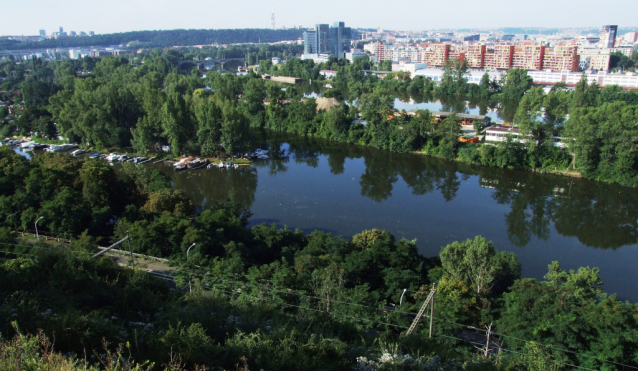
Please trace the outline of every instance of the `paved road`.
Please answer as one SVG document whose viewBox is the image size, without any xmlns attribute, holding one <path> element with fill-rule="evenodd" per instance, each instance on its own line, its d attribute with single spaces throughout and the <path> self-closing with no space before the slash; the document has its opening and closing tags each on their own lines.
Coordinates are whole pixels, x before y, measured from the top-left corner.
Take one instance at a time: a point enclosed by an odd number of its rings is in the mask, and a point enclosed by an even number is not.
<svg viewBox="0 0 638 371">
<path fill-rule="evenodd" d="M 159 261 L 154 261 L 143 259 L 144 258 L 135 257 L 135 264 L 138 268 L 151 273 L 158 273 L 164 275 L 172 275 L 172 273 L 176 268 L 169 266 Z M 130 259 L 128 255 L 122 255 L 108 252 L 103 255 L 112 259 L 120 266 L 125 267 L 129 266 L 128 261 Z M 31 239 L 21 239 L 19 238 L 15 240 L 18 243 L 22 241 L 33 243 L 38 241 Z M 46 243 L 59 245 L 60 243 L 48 241 L 43 241 Z"/>
</svg>

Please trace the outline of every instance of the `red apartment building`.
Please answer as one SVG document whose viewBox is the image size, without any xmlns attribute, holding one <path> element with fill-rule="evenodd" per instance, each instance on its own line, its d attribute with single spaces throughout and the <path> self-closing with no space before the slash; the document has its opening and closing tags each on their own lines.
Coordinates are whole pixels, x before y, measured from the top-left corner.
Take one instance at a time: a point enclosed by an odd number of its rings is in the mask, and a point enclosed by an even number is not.
<svg viewBox="0 0 638 371">
<path fill-rule="evenodd" d="M 580 62 L 577 50 L 577 46 L 556 46 L 558 47 L 546 49 L 543 64 L 543 69 L 547 70 L 548 69 L 560 71 L 567 70 L 573 72 L 579 72 L 579 62 Z"/>
</svg>

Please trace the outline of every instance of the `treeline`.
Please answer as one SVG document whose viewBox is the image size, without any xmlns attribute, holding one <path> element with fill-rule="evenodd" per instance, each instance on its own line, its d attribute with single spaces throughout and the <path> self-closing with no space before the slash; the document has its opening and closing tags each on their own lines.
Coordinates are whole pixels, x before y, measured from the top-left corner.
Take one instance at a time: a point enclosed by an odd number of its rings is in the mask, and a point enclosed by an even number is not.
<svg viewBox="0 0 638 371">
<path fill-rule="evenodd" d="M 98 160 L 81 161 L 59 154 L 43 154 L 30 161 L 6 148 L 0 152 L 0 202 L 4 228 L 0 228 L 0 300 L 0 330 L 5 340 L 21 332 L 13 341 L 31 350 L 21 358 L 13 358 L 6 342 L 0 348 L 0 362 L 17 362 L 39 348 L 31 334 L 55 340 L 55 350 L 66 355 L 66 360 L 97 366 L 108 355 L 139 362 L 147 360 L 162 368 L 176 362 L 190 369 L 200 366 L 228 369 L 244 362 L 249 369 L 371 369 L 375 370 L 398 369 L 502 370 L 561 369 L 569 365 L 595 369 L 616 369 L 614 362 L 638 365 L 636 306 L 603 292 L 598 268 L 564 271 L 557 262 L 552 263 L 544 280 L 521 279 L 520 264 L 513 253 L 498 252 L 492 243 L 480 237 L 443 246 L 439 257 L 426 258 L 418 254 L 415 241 L 398 240 L 383 230 L 368 230 L 347 239 L 316 231 L 308 235 L 266 224 L 246 228 L 250 212 L 230 199 L 200 212 L 160 172 L 124 163 L 125 177 L 116 177 L 114 168 Z M 129 232 L 133 252 L 171 259 L 179 291 L 172 290 L 163 282 L 140 271 L 118 269 L 110 258 L 89 259 L 97 244 L 120 239 Z M 16 242 L 8 228 L 27 228 L 41 215 L 40 234 L 70 233 L 72 244 L 59 248 L 43 243 Z M 424 325 L 412 337 L 402 337 L 434 282 L 437 288 L 432 340 L 428 338 L 429 327 Z M 463 341 L 469 329 L 491 326 L 493 346 L 503 345 L 505 350 L 477 357 L 474 347 Z M 98 225 L 99 216 L 109 215 Z M 37 362 L 60 360 L 52 357 Z M 129 344 L 118 350 L 116 344 Z"/>
<path fill-rule="evenodd" d="M 137 31 L 77 37 L 63 37 L 55 39 L 47 39 L 36 42 L 10 42 L 13 40 L 3 40 L 2 49 L 17 50 L 52 48 L 85 47 L 96 46 L 125 45 L 131 42 L 135 42 L 136 46 L 156 47 L 160 48 L 178 46 L 201 45 L 206 44 L 257 43 L 262 42 L 266 43 L 299 39 L 304 31 L 295 29 L 280 30 L 264 29 L 232 29 L 210 30 L 179 29 L 173 30 Z"/>
<path fill-rule="evenodd" d="M 352 63 L 334 58 L 317 65 L 312 60 L 289 59 L 286 64 L 272 65 L 270 60 L 260 60 L 259 72 L 273 75 L 292 76 L 314 81 L 323 79 L 320 70 L 337 70 L 333 88 L 323 92 L 321 99 L 306 98 L 300 85 L 280 86 L 252 72 L 245 76 L 207 72 L 205 79 L 198 69 L 180 72 L 175 68 L 185 55 L 173 50 L 157 51 L 146 54 L 137 65 L 123 57 L 69 61 L 53 64 L 32 61 L 34 75 L 25 79 L 11 78 L 4 84 L 22 88 L 25 111 L 14 125 L 25 134 L 50 135 L 56 131 L 64 137 L 92 148 L 130 147 L 139 152 L 157 151 L 163 145 L 169 145 L 174 154 L 199 152 L 203 155 L 239 155 L 251 149 L 248 128 L 260 128 L 370 146 L 397 152 L 421 151 L 426 154 L 482 165 L 544 171 L 575 170 L 590 178 L 634 186 L 638 185 L 638 156 L 631 141 L 638 93 L 615 86 L 600 88 L 594 83 L 588 85 L 585 76 L 572 91 L 557 83 L 548 94 L 534 83 L 524 70 L 512 69 L 497 82 L 485 74 L 479 84 L 467 84 L 467 65 L 458 61 L 449 61 L 440 84 L 419 76 L 412 79 L 407 72 L 395 72 L 381 78 L 363 72 L 375 68 L 367 58 L 358 58 Z M 461 119 L 453 114 L 438 123 L 426 109 L 411 113 L 394 111 L 395 94 L 406 94 L 449 103 L 449 110 L 464 112 L 466 99 L 481 107 L 481 111 L 497 109 L 503 118 L 523 134 L 522 140 L 511 137 L 504 142 L 472 144 L 459 142 Z M 17 67 L 10 62 L 3 64 L 7 77 L 25 66 Z M 93 67 L 89 75 L 75 76 L 78 65 Z M 476 133 L 484 133 L 485 127 L 477 122 Z M 562 141 L 568 148 L 556 147 L 556 140 Z M 15 127 L 6 125 L 2 133 L 7 133 Z"/>
</svg>

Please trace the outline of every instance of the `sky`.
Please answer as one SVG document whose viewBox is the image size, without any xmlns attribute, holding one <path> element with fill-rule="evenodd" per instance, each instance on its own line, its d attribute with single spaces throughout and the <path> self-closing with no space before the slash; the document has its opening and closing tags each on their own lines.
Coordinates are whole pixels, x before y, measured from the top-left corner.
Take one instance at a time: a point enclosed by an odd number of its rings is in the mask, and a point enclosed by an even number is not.
<svg viewBox="0 0 638 371">
<path fill-rule="evenodd" d="M 30 0 L 10 3 L 6 0 L 0 0 L 0 35 L 36 35 L 41 28 L 49 34 L 63 27 L 65 31 L 94 31 L 98 34 L 142 30 L 252 28 L 270 28 L 273 3 L 277 28 L 284 26 L 290 28 L 299 25 L 310 27 L 317 23 L 331 23 L 343 20 L 347 26 L 365 28 L 381 28 L 391 30 L 415 30 L 477 28 L 526 27 L 566 28 L 581 27 L 599 27 L 605 24 L 616 24 L 622 27 L 638 26 L 636 15 L 638 10 L 638 0 L 538 0 L 534 1 L 492 0 L 457 0 L 453 1 L 403 0 L 397 2 L 385 0 L 274 0 L 206 0 Z"/>
</svg>

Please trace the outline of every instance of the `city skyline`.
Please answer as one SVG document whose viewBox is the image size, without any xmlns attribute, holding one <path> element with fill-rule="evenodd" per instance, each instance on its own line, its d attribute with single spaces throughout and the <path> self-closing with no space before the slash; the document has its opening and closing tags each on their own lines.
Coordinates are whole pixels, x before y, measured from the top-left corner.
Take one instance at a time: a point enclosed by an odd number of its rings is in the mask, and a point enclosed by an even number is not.
<svg viewBox="0 0 638 371">
<path fill-rule="evenodd" d="M 612 0 L 603 9 L 594 1 L 567 1 L 559 3 L 542 0 L 531 6 L 512 8 L 510 3 L 503 0 L 484 1 L 479 8 L 468 0 L 461 0 L 455 3 L 454 12 L 450 12 L 446 4 L 425 4 L 415 1 L 404 2 L 402 6 L 390 8 L 383 2 L 367 1 L 341 2 L 334 0 L 326 0 L 319 4 L 307 1 L 278 0 L 274 2 L 274 11 L 277 21 L 277 28 L 300 26 L 310 28 L 326 19 L 339 19 L 354 28 L 378 28 L 402 31 L 414 31 L 438 29 L 491 29 L 512 27 L 567 28 L 596 28 L 603 24 L 618 24 L 619 28 L 636 26 L 633 14 L 638 7 L 632 0 Z M 66 31 L 108 33 L 147 30 L 272 28 L 273 1 L 249 0 L 242 2 L 240 7 L 233 3 L 217 1 L 187 0 L 178 4 L 165 0 L 115 0 L 109 3 L 96 3 L 89 6 L 77 0 L 64 0 L 54 3 L 38 0 L 22 5 L 20 10 L 5 18 L 0 26 L 0 35 L 37 35 L 41 28 L 49 34 L 62 26 Z M 308 6 L 314 7 L 312 12 L 299 11 Z M 573 18 L 564 16 L 573 13 Z"/>
</svg>

